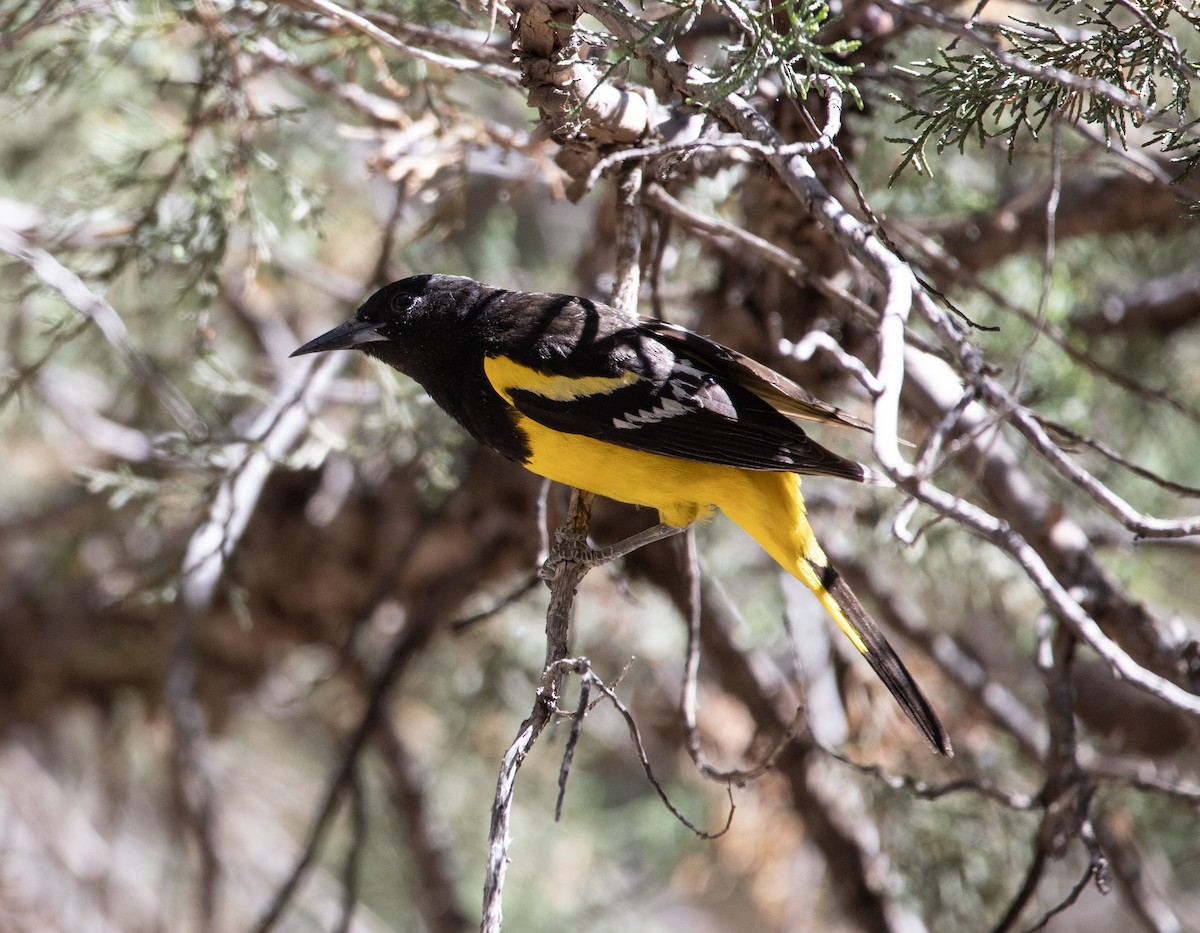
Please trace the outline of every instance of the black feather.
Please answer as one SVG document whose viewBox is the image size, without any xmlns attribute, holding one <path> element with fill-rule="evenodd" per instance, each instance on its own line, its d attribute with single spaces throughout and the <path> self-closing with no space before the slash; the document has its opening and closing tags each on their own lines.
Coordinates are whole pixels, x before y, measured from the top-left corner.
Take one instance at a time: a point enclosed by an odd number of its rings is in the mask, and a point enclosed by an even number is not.
<svg viewBox="0 0 1200 933">
<path fill-rule="evenodd" d="M 933 748 L 947 757 L 953 757 L 953 749 L 949 738 L 929 703 L 883 633 L 833 566 L 811 564 L 817 572 L 823 586 L 830 593 L 868 649 L 865 657 L 879 678 L 884 682 L 903 710 Z"/>
</svg>

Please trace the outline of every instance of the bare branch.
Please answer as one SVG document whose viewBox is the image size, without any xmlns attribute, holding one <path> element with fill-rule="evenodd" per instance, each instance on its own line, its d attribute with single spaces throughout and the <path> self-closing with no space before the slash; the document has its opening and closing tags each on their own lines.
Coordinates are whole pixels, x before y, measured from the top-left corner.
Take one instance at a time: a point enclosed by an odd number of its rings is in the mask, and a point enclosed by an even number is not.
<svg viewBox="0 0 1200 933">
<path fill-rule="evenodd" d="M 334 933 L 349 933 L 353 922 L 355 909 L 359 899 L 362 854 L 367 842 L 368 828 L 366 811 L 365 790 L 357 768 L 352 771 L 348 791 L 350 799 L 350 837 L 348 841 L 348 850 L 344 856 L 342 876 L 342 898 L 341 913 Z"/>
<path fill-rule="evenodd" d="M 835 773 L 823 773 L 812 742 L 803 735 L 794 735 L 779 752 L 774 765 L 788 787 L 792 807 L 827 862 L 832 891 L 845 917 L 866 931 L 921 931 L 924 925 L 896 905 L 881 884 L 888 872 L 872 825 L 846 793 L 845 781 L 837 781 Z M 709 669 L 722 688 L 744 706 L 763 738 L 771 742 L 792 732 L 796 707 L 794 693 L 773 660 L 762 651 L 748 650 L 735 642 L 734 610 L 716 587 L 705 583 L 701 601 L 701 638 Z M 688 580 L 675 549 L 640 549 L 629 561 L 629 567 L 664 589 L 685 619 L 689 611 Z"/>
<path fill-rule="evenodd" d="M 354 777 L 362 751 L 377 726 L 391 692 L 407 666 L 427 644 L 435 629 L 432 618 L 411 618 L 405 629 L 398 635 L 369 688 L 364 709 L 356 728 L 350 735 L 337 768 L 331 776 L 322 799 L 316 810 L 300 855 L 288 876 L 275 891 L 271 901 L 253 928 L 256 933 L 267 933 L 279 923 L 303 880 L 311 869 L 321 844 Z"/>
<path fill-rule="evenodd" d="M 555 805 L 555 822 L 561 819 L 562 807 L 566 791 L 566 787 L 575 750 L 582 732 L 583 721 L 589 709 L 590 688 L 593 678 L 590 671 L 590 664 L 584 659 L 579 659 L 587 666 L 587 671 L 581 676 L 580 685 L 579 700 L 571 722 L 571 728 L 566 742 L 560 767 L 558 783 L 559 789 Z"/>
<path fill-rule="evenodd" d="M 315 89 L 322 91 L 375 121 L 383 124 L 404 126 L 411 122 L 403 108 L 390 99 L 368 92 L 358 84 L 343 82 L 329 70 L 306 63 L 281 48 L 264 35 L 256 40 L 254 50 L 259 57 L 273 66 L 287 70 Z"/>
<path fill-rule="evenodd" d="M 55 291 L 74 309 L 94 324 L 119 355 L 178 425 L 193 439 L 200 440 L 207 436 L 207 426 L 182 394 L 174 386 L 148 356 L 132 343 L 127 327 L 114 307 L 89 288 L 80 277 L 60 263 L 48 252 L 31 244 L 21 233 L 0 225 L 0 250 L 25 263 L 38 278 Z"/>
<path fill-rule="evenodd" d="M 1189 223 L 1180 189 L 1154 181 L 1148 182 L 1123 172 L 1090 172 L 1069 174 L 1062 181 L 1058 196 L 1056 235 L 1060 240 L 1091 235 L 1110 234 L 1149 228 L 1159 231 L 1182 229 Z M 946 250 L 966 270 L 977 271 L 989 268 L 1015 253 L 1045 245 L 1047 207 L 1056 189 L 1054 183 L 1046 182 L 1031 190 L 1021 191 L 996 208 L 978 212 L 963 220 L 937 228 Z"/>
<path fill-rule="evenodd" d="M 624 720 L 647 779 L 669 812 L 695 835 L 703 839 L 716 839 L 724 835 L 730 828 L 736 808 L 733 800 L 731 787 L 727 789 L 730 805 L 725 822 L 721 829 L 711 832 L 702 830 L 684 816 L 671 801 L 653 772 L 638 727 L 631 713 L 612 688 L 593 676 L 593 681 L 602 694 L 612 703 Z"/>
<path fill-rule="evenodd" d="M 1025 538 L 1006 522 L 927 483 L 921 483 L 905 488 L 922 501 L 955 520 L 978 536 L 995 544 L 1015 559 L 1042 594 L 1054 612 L 1069 623 L 1079 636 L 1113 667 L 1120 675 L 1150 693 L 1193 715 L 1200 714 L 1200 698 L 1140 666 L 1122 649 L 1106 637 L 1092 618 L 1054 577 L 1047 565 Z"/>
<path fill-rule="evenodd" d="M 961 282 L 985 296 L 998 308 L 1032 326 L 1039 327 L 1035 316 L 1009 299 L 1002 291 L 989 285 L 977 274 L 969 269 L 929 237 L 902 223 L 893 220 L 889 222 L 889 229 L 907 245 L 911 244 L 920 254 L 922 263 L 932 263 L 940 273 L 949 277 L 952 281 Z M 1135 396 L 1152 403 L 1163 404 L 1200 425 L 1200 409 L 1186 399 L 1174 395 L 1167 389 L 1150 386 L 1107 365 L 1090 353 L 1076 346 L 1060 328 L 1049 322 L 1041 322 L 1041 333 L 1052 342 L 1072 361 Z M 1061 240 L 1061 219 L 1064 211 L 1060 205 L 1058 213 Z"/>
<path fill-rule="evenodd" d="M 835 750 L 822 747 L 822 751 L 837 761 L 858 772 L 869 776 L 892 789 L 905 791 L 920 799 L 934 800 L 957 793 L 972 793 L 1017 811 L 1030 811 L 1040 806 L 1039 801 L 1031 795 L 1006 790 L 983 778 L 964 778 L 939 784 L 933 784 L 910 776 L 888 773 L 881 766 L 853 761 Z"/>
<path fill-rule="evenodd" d="M 467 58 L 453 57 L 430 51 L 404 42 L 378 26 L 368 18 L 328 0 L 287 0 L 291 4 L 310 9 L 325 14 L 370 38 L 376 42 L 406 56 L 454 72 L 485 77 L 510 87 L 519 87 L 517 76 L 512 69 Z"/>
<path fill-rule="evenodd" d="M 1110 461 L 1120 466 L 1131 473 L 1179 496 L 1191 498 L 1200 497 L 1200 487 L 1190 486 L 1168 480 L 1128 459 L 1111 446 L 1092 437 L 1079 433 L 1062 424 L 1034 413 L 1034 418 L 1047 434 L 1063 438 L 1067 444 L 1085 446 L 1097 452 Z"/>
<path fill-rule="evenodd" d="M 1071 327 L 1090 336 L 1101 336 L 1136 333 L 1145 333 L 1164 336 L 1172 334 L 1178 329 L 1193 325 L 1200 319 L 1200 268 L 1190 268 L 1166 277 L 1143 282 L 1123 293 L 1109 295 L 1100 300 L 1098 309 L 1089 313 L 1075 313 L 1071 319 Z"/>
<path fill-rule="evenodd" d="M 481 622 L 491 619 L 517 602 L 526 595 L 533 591 L 542 580 L 537 573 L 530 573 L 516 585 L 488 606 L 460 618 L 451 623 L 452 628 L 457 634 Z"/>
<path fill-rule="evenodd" d="M 1139 851 L 1127 829 L 1120 828 L 1128 825 L 1128 814 L 1118 812 L 1111 814 L 1098 814 L 1094 819 L 1097 841 L 1110 857 L 1112 871 L 1126 898 L 1147 928 L 1154 933 L 1182 933 L 1184 926 L 1170 903 L 1165 899 L 1151 875 L 1152 861 Z"/>
<path fill-rule="evenodd" d="M 623 167 L 617 178 L 616 192 L 617 228 L 617 253 L 613 287 L 610 302 L 614 308 L 631 314 L 636 313 L 641 280 L 641 250 L 643 231 L 641 198 L 643 182 L 643 172 L 640 164 L 633 163 Z"/>
<path fill-rule="evenodd" d="M 877 311 L 831 279 L 816 273 L 800 260 L 781 248 L 739 226 L 720 219 L 708 216 L 688 207 L 673 197 L 659 185 L 653 184 L 647 187 L 645 194 L 647 204 L 661 210 L 709 242 L 719 244 L 724 240 L 732 241 L 742 254 L 741 248 L 748 249 L 757 257 L 784 272 L 795 280 L 811 285 L 828 298 L 849 311 L 862 321 L 874 325 L 879 316 Z"/>
<path fill-rule="evenodd" d="M 511 810 L 518 771 L 540 735 L 556 713 L 562 679 L 570 672 L 583 673 L 585 668 L 570 657 L 568 635 L 575 594 L 579 585 L 589 568 L 588 564 L 565 557 L 554 562 L 553 578 L 549 581 L 551 595 L 546 617 L 546 655 L 542 678 L 530 715 L 522 724 L 502 759 L 492 808 L 484 889 L 481 933 L 498 933 L 502 925 L 502 897 L 509 859 Z M 577 539 L 586 536 L 590 510 L 591 494 L 574 490 L 566 528 L 568 534 Z"/>
</svg>

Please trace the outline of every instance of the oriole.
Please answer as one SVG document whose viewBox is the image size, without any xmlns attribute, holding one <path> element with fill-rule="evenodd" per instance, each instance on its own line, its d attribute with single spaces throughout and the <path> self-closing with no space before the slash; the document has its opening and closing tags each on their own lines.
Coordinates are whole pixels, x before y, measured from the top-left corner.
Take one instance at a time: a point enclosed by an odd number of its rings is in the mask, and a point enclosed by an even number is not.
<svg viewBox="0 0 1200 933">
<path fill-rule="evenodd" d="M 345 348 L 359 349 L 418 381 L 435 401 L 479 441 L 543 477 L 613 499 L 657 509 L 663 523 L 683 527 L 717 507 L 755 539 L 785 569 L 808 587 L 876 672 L 932 747 L 949 757 L 951 743 L 931 707 L 884 636 L 824 554 L 807 520 L 798 474 L 828 475 L 867 483 L 879 479 L 869 468 L 824 449 L 805 434 L 798 421 L 869 427 L 816 398 L 794 382 L 746 356 L 682 327 L 618 311 L 604 304 L 568 295 L 508 291 L 454 275 L 417 275 L 386 286 L 370 297 L 351 320 L 302 346 L 293 355 Z"/>
</svg>

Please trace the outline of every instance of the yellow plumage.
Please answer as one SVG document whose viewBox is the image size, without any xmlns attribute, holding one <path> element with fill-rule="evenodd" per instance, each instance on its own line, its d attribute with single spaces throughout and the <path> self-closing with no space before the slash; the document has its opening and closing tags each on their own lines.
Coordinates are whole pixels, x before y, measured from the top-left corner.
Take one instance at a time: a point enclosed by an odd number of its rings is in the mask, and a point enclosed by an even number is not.
<svg viewBox="0 0 1200 933">
<path fill-rule="evenodd" d="M 781 566 L 811 590 L 861 654 L 868 655 L 868 647 L 813 568 L 829 564 L 809 524 L 800 490 L 800 478 L 794 474 L 749 470 L 724 465 L 694 462 L 621 447 L 580 435 L 563 434 L 515 412 L 517 427 L 528 439 L 531 453 L 524 466 L 540 476 L 614 500 L 655 508 L 664 524 L 684 526 L 718 508 L 750 535 Z M 545 375 L 506 358 L 495 357 L 485 360 L 485 372 L 497 392 L 511 403 L 510 391 L 517 388 L 570 397 L 616 390 L 629 382 L 624 377 L 577 379 Z"/>
</svg>

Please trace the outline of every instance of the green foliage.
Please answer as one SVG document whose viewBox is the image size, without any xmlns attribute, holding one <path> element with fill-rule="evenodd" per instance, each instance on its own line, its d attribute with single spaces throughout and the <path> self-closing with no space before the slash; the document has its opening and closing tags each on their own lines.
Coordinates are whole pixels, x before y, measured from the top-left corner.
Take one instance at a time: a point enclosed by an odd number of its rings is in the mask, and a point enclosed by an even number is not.
<svg viewBox="0 0 1200 933">
<path fill-rule="evenodd" d="M 901 121 L 913 124 L 913 135 L 892 139 L 907 146 L 893 179 L 911 163 L 919 172 L 931 173 L 926 150 L 931 144 L 939 155 L 947 146 L 963 151 L 968 139 L 977 138 L 981 146 L 991 137 L 1005 140 L 1011 160 L 1021 133 L 1036 139 L 1048 122 L 1066 121 L 1097 126 L 1107 141 L 1129 147 L 1133 129 L 1148 126 L 1152 136 L 1144 143 L 1175 154 L 1183 176 L 1200 163 L 1200 145 L 1189 92 L 1200 68 L 1200 60 L 1184 51 L 1171 31 L 1181 28 L 1194 30 L 1200 23 L 1196 12 L 1179 3 L 1146 4 L 1133 0 L 1098 5 L 1063 0 L 1049 5 L 1049 13 L 1076 12 L 1072 28 L 1017 19 L 991 26 L 959 24 L 961 42 L 984 45 L 973 53 L 945 49 L 905 70 L 922 88 L 922 97 L 914 102 L 890 95 L 907 110 Z"/>
<path fill-rule="evenodd" d="M 717 6 L 737 25 L 738 35 L 734 42 L 724 47 L 726 58 L 718 67 L 709 69 L 710 86 L 706 88 L 705 99 L 711 101 L 752 88 L 762 74 L 772 71 L 778 78 L 787 97 L 806 97 L 818 77 L 830 78 L 838 89 L 848 94 L 861 106 L 859 91 L 848 79 L 857 68 L 843 59 L 859 47 L 858 41 L 841 39 L 826 43 L 817 37 L 830 26 L 829 8 L 826 3 L 785 0 L 763 5 L 732 0 L 723 0 Z M 680 34 L 692 26 L 704 4 L 694 0 L 669 0 L 680 11 L 666 18 L 657 33 Z"/>
<path fill-rule="evenodd" d="M 105 470 L 93 468 L 84 468 L 79 471 L 79 476 L 86 483 L 89 493 L 107 495 L 109 507 L 116 510 L 138 500 L 151 501 L 159 494 L 159 484 L 153 480 L 136 475 L 127 464 L 120 464 L 113 470 Z"/>
</svg>

